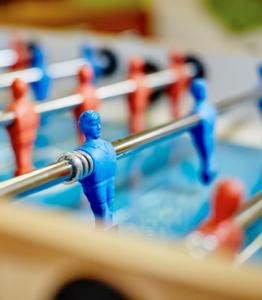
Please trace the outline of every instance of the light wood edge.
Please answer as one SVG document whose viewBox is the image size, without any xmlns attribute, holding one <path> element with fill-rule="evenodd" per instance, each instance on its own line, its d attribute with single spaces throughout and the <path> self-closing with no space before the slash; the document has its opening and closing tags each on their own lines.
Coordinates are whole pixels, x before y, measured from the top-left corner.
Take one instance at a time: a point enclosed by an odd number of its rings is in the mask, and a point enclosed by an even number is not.
<svg viewBox="0 0 262 300">
<path fill-rule="evenodd" d="M 187 292 L 186 296 L 179 299 L 188 299 L 188 293 L 193 296 L 197 292 L 203 299 L 204 295 L 213 299 L 262 299 L 261 271 L 253 268 L 244 268 L 240 270 L 234 270 L 228 260 L 219 257 L 202 260 L 196 260 L 190 257 L 172 243 L 158 240 L 147 240 L 142 236 L 90 229 L 87 225 L 69 218 L 62 214 L 56 213 L 49 213 L 25 207 L 18 207 L 5 203 L 0 203 L 0 245 L 5 246 L 0 248 L 0 257 L 7 250 L 23 256 L 35 254 L 45 252 L 47 256 L 55 256 L 65 259 L 71 266 L 71 275 L 64 274 L 64 281 L 68 280 L 74 274 L 85 274 L 86 264 L 99 266 L 99 274 L 103 277 L 101 270 L 111 270 L 115 278 L 127 275 L 133 280 L 139 278 L 147 282 L 148 290 L 150 286 L 156 290 L 158 285 L 160 290 L 169 286 L 171 294 L 183 290 Z M 124 288 L 117 286 L 127 293 L 128 285 Z M 74 260 L 79 263 L 74 268 Z M 111 284 L 117 285 L 117 281 Z M 143 297 L 140 299 L 148 299 Z"/>
</svg>

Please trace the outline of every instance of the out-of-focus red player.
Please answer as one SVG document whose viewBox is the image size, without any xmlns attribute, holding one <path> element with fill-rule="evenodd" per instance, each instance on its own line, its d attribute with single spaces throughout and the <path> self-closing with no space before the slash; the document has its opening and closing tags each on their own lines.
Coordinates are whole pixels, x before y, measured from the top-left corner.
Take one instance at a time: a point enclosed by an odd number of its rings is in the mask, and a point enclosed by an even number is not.
<svg viewBox="0 0 262 300">
<path fill-rule="evenodd" d="M 219 249 L 225 250 L 228 252 L 235 253 L 240 247 L 242 243 L 243 239 L 243 232 L 241 228 L 236 224 L 232 218 L 237 211 L 240 207 L 244 200 L 244 196 L 245 194 L 243 185 L 238 181 L 232 178 L 222 180 L 218 183 L 216 187 L 213 195 L 212 202 L 211 214 L 209 218 L 199 227 L 197 231 L 203 233 L 201 234 L 210 235 L 216 237 Z"/>
<path fill-rule="evenodd" d="M 32 163 L 32 157 L 34 145 L 40 120 L 39 115 L 35 109 L 34 105 L 27 99 L 26 95 L 28 88 L 27 84 L 20 79 L 15 79 L 11 87 L 12 89 L 14 100 L 11 104 L 9 104 L 6 110 L 8 112 L 12 112 L 15 114 L 15 118 L 11 125 L 7 125 L 7 130 L 9 134 L 12 147 L 14 152 L 16 163 L 16 167 L 15 176 L 21 175 L 31 171 L 35 168 Z"/>
<path fill-rule="evenodd" d="M 74 111 L 74 115 L 78 133 L 79 137 L 79 140 L 80 144 L 84 144 L 85 138 L 78 126 L 78 122 L 80 115 L 84 112 L 88 110 L 94 110 L 98 111 L 100 107 L 100 101 L 98 97 L 97 96 L 96 89 L 93 84 L 92 82 L 94 74 L 92 68 L 89 67 L 85 65 L 86 66 L 82 66 L 79 72 L 78 76 L 79 82 L 79 86 L 76 92 L 82 95 L 83 97 L 83 101 Z"/>
<path fill-rule="evenodd" d="M 11 48 L 15 51 L 17 56 L 17 60 L 15 64 L 9 68 L 12 70 L 22 69 L 28 67 L 30 63 L 30 53 L 29 48 L 25 41 L 24 41 L 20 35 L 21 34 L 16 33 L 13 37 L 11 43 Z"/>
<path fill-rule="evenodd" d="M 136 90 L 128 95 L 128 102 L 130 114 L 129 125 L 129 129 L 131 133 L 136 133 L 141 131 L 145 129 L 145 114 L 149 104 L 150 100 L 151 93 L 151 89 L 147 86 L 145 76 L 144 66 L 144 62 L 142 58 L 137 56 L 130 59 L 129 65 L 128 78 L 134 81 L 136 85 Z"/>
<path fill-rule="evenodd" d="M 179 51 L 177 49 L 173 49 L 171 52 L 170 57 L 170 69 L 173 69 L 175 73 L 176 79 L 175 83 L 171 84 L 168 88 L 168 92 L 171 106 L 171 110 L 172 116 L 176 119 L 181 117 L 181 98 L 189 86 L 190 80 L 185 67 L 186 66 L 185 61 L 184 55 Z"/>
</svg>

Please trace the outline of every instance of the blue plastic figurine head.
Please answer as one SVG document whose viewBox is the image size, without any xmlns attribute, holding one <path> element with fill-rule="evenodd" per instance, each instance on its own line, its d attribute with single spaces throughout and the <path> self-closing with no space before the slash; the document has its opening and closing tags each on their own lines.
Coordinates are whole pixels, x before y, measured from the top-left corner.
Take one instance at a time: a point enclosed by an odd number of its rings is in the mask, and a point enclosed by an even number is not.
<svg viewBox="0 0 262 300">
<path fill-rule="evenodd" d="M 206 81 L 202 79 L 194 79 L 192 83 L 190 89 L 191 92 L 197 102 L 201 102 L 206 99 L 206 94 L 207 90 Z"/>
<path fill-rule="evenodd" d="M 101 134 L 101 122 L 99 113 L 93 110 L 89 110 L 84 112 L 80 115 L 79 122 L 79 127 L 82 132 L 88 141 L 89 140 L 94 140 L 99 138 Z"/>
</svg>

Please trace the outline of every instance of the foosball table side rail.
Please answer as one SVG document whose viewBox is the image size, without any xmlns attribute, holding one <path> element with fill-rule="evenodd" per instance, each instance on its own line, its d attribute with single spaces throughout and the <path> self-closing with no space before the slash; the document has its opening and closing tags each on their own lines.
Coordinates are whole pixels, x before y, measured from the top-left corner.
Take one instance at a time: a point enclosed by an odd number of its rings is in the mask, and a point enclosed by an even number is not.
<svg viewBox="0 0 262 300">
<path fill-rule="evenodd" d="M 74 294 L 74 299 L 78 300 L 76 295 L 87 296 L 107 295 L 111 299 L 178 299 L 182 300 L 195 299 L 262 299 L 261 273 L 258 269 L 247 267 L 234 270 L 229 260 L 221 257 L 211 257 L 204 260 L 197 260 L 192 258 L 173 243 L 156 240 L 145 241 L 141 237 L 133 236 L 127 233 L 107 231 L 101 229 L 93 230 L 85 224 L 71 219 L 64 213 L 50 213 L 26 207 L 16 207 L 7 203 L 0 203 L 0 260 L 1 264 L 0 273 L 0 299 L 26 299 L 30 300 L 49 299 L 73 299 L 69 296 Z"/>
</svg>

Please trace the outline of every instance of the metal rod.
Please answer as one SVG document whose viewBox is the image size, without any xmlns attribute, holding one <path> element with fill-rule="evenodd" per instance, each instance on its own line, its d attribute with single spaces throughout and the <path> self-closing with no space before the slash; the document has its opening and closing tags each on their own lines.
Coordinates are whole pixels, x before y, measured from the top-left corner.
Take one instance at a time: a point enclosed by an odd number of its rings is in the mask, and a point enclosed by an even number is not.
<svg viewBox="0 0 262 300">
<path fill-rule="evenodd" d="M 0 197 L 5 195 L 8 196 L 12 196 L 23 193 L 27 194 L 50 187 L 70 178 L 73 172 L 73 167 L 68 161 L 64 161 L 53 164 L 47 166 L 31 172 L 17 177 L 15 177 L 0 183 L 1 186 L 0 191 Z"/>
<path fill-rule="evenodd" d="M 74 94 L 72 95 L 57 99 L 40 103 L 35 106 L 36 111 L 40 114 L 45 114 L 56 113 L 64 111 L 73 109 L 80 105 L 84 100 L 81 94 Z M 97 96 L 102 100 L 106 100 L 125 95 L 135 91 L 136 88 L 134 80 L 125 80 L 120 82 L 97 88 Z M 146 76 L 147 84 L 150 88 L 154 89 L 170 85 L 176 81 L 176 74 L 172 70 L 169 69 L 151 74 Z M 259 95 L 259 88 L 255 88 L 244 94 L 235 96 L 216 103 L 217 108 L 220 113 L 228 109 L 236 103 L 240 103 L 247 100 L 252 99 L 256 99 Z M 15 116 L 14 114 L 2 112 L 0 115 L 0 126 L 6 126 L 10 124 L 14 121 Z M 188 70 L 190 76 L 194 76 L 194 69 L 189 67 Z"/>
<path fill-rule="evenodd" d="M 2 126 L 6 126 L 10 124 L 14 121 L 15 117 L 15 113 L 13 112 L 2 112 L 4 111 L 0 112 L 0 125 Z"/>
<path fill-rule="evenodd" d="M 0 68 L 6 68 L 12 66 L 17 62 L 18 56 L 15 50 L 11 49 L 3 49 L 1 50 L 0 51 Z"/>
<path fill-rule="evenodd" d="M 216 102 L 216 106 L 219 113 L 224 113 L 222 112 L 227 111 L 232 108 L 237 104 L 238 105 L 244 102 L 253 102 L 260 97 L 260 87 L 258 86 L 256 86 L 254 87 L 248 91 L 242 94 L 237 95 L 230 97 L 218 102 Z"/>
<path fill-rule="evenodd" d="M 80 67 L 89 63 L 84 59 L 80 58 L 51 64 L 47 67 L 47 72 L 49 76 L 53 79 L 63 78 L 67 77 L 74 76 L 78 73 Z M 27 69 L 0 74 L 0 88 L 5 88 L 11 86 L 12 82 L 17 78 L 22 78 L 25 82 L 30 83 L 39 81 L 43 75 L 42 70 L 36 67 L 32 68 L 27 68 Z M 0 62 L 1 65 L 1 59 Z"/>
<path fill-rule="evenodd" d="M 255 195 L 251 200 L 244 204 L 242 208 L 237 212 L 234 218 L 234 222 L 235 222 L 240 226 L 243 228 L 247 227 L 258 219 L 262 214 L 262 191 L 261 191 Z M 239 266 L 243 264 L 251 258 L 262 246 L 262 233 L 260 233 L 251 243 L 238 254 L 234 262 L 235 266 Z"/>
<path fill-rule="evenodd" d="M 234 261 L 234 264 L 237 268 L 246 262 L 261 249 L 262 245 L 262 233 L 260 233 L 254 240 L 237 255 Z"/>
<path fill-rule="evenodd" d="M 233 219 L 235 223 L 242 227 L 243 228 L 245 228 L 255 221 L 256 219 L 262 215 L 262 191 L 261 191 L 255 195 L 252 199 L 244 204 L 241 208 L 235 215 Z"/>
<path fill-rule="evenodd" d="M 197 124 L 200 120 L 200 115 L 194 114 L 176 121 L 170 122 L 163 125 L 159 126 L 149 129 L 137 134 L 131 135 L 125 138 L 117 140 L 112 143 L 117 154 L 117 157 L 120 158 L 129 154 L 144 147 L 144 146 L 148 146 L 155 142 L 163 138 L 168 137 L 172 135 L 180 133 L 184 130 L 192 127 Z"/>
<path fill-rule="evenodd" d="M 16 78 L 20 78 L 24 80 L 25 82 L 30 83 L 40 80 L 43 74 L 42 70 L 38 68 L 29 68 L 25 70 L 14 71 L 8 73 L 0 74 L 0 88 L 5 88 L 11 86 L 11 85 Z"/>
<path fill-rule="evenodd" d="M 78 58 L 80 59 L 75 59 L 52 64 L 47 67 L 47 71 L 52 79 L 59 79 L 67 77 L 75 76 L 79 71 L 80 68 L 84 65 L 88 64 L 88 61 L 82 58 Z"/>
<path fill-rule="evenodd" d="M 53 100 L 40 103 L 35 106 L 36 111 L 40 114 L 44 114 L 55 113 L 75 108 L 81 104 L 84 100 L 81 94 L 74 94 L 69 96 Z M 104 100 L 128 94 L 136 90 L 136 86 L 135 81 L 131 80 L 126 80 L 108 85 L 104 87 L 97 88 L 96 92 L 99 99 Z M 153 89 L 164 86 L 168 85 L 176 81 L 176 73 L 172 70 L 168 69 L 163 71 L 157 72 L 146 76 L 147 85 Z M 0 115 L 0 125 L 5 126 L 10 124 L 14 121 L 15 115 L 13 114 L 2 112 Z M 190 73 L 190 76 L 194 76 L 194 73 Z M 1 74 L 0 76 L 0 83 L 1 81 Z M 15 72 L 19 73 L 20 71 Z M 189 72 L 193 72 L 192 70 Z"/>
</svg>

